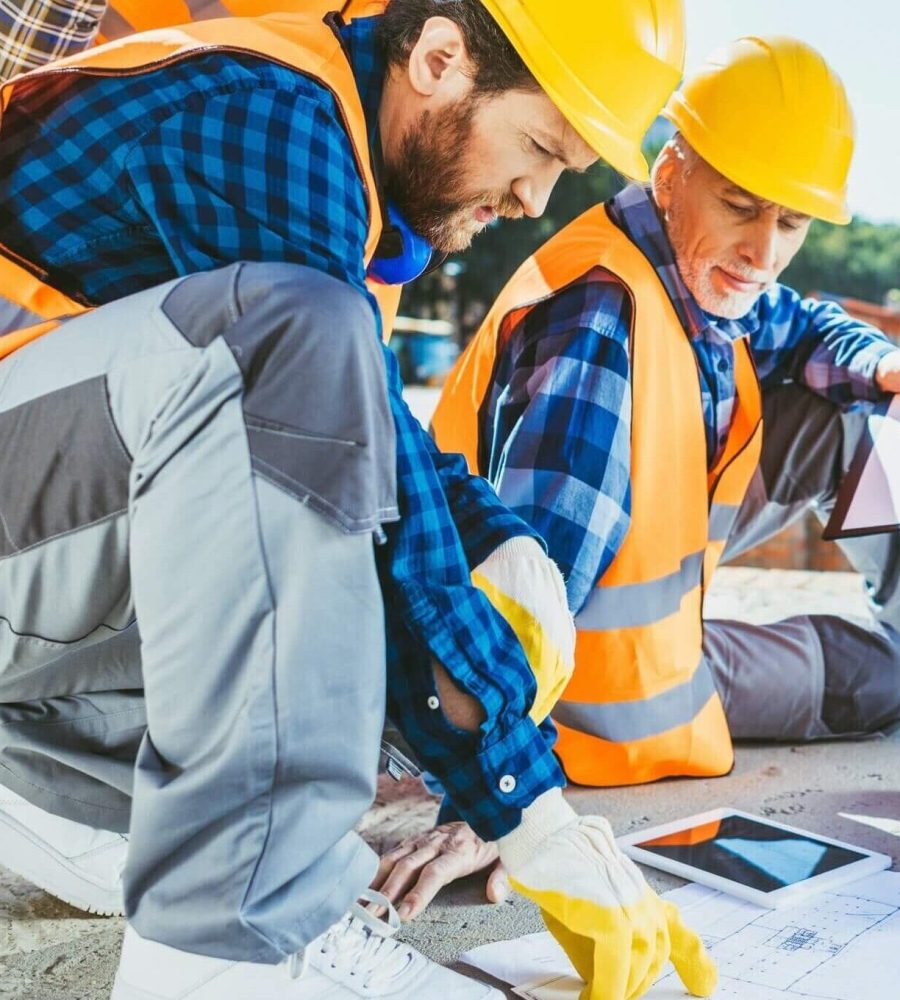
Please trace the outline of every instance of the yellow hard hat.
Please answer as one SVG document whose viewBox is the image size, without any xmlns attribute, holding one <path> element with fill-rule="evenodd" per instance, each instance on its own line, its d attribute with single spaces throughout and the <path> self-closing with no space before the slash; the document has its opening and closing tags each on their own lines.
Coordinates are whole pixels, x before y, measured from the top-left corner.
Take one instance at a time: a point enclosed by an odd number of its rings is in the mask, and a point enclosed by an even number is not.
<svg viewBox="0 0 900 1000">
<path fill-rule="evenodd" d="M 684 56 L 684 0 L 481 0 L 548 96 L 587 143 L 612 166 L 630 178 L 648 179 L 648 168 L 640 148 L 642 138 L 682 76 Z"/>
<path fill-rule="evenodd" d="M 719 50 L 673 94 L 663 112 L 704 160 L 733 182 L 757 196 L 802 213 L 834 223 L 845 224 L 852 218 L 846 203 L 846 184 L 854 146 L 855 129 L 852 112 L 841 80 L 816 50 L 796 39 L 784 37 L 744 37 Z"/>
</svg>

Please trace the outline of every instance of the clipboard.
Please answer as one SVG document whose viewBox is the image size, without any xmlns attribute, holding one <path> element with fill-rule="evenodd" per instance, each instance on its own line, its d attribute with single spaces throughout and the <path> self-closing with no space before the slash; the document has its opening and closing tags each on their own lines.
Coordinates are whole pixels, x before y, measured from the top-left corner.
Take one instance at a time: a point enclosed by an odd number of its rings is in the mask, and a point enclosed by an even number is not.
<svg viewBox="0 0 900 1000">
<path fill-rule="evenodd" d="M 834 509 L 822 536 L 826 541 L 900 530 L 900 394 L 896 394 L 889 401 L 878 405 L 867 419 L 865 431 L 839 489 Z"/>
</svg>

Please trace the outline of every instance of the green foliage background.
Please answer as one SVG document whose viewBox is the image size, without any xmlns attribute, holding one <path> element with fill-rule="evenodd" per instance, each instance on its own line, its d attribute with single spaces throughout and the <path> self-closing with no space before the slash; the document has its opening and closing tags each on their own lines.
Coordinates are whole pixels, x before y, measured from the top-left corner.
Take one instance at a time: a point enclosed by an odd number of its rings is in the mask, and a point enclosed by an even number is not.
<svg viewBox="0 0 900 1000">
<path fill-rule="evenodd" d="M 890 290 L 900 287 L 900 224 L 877 224 L 861 219 L 854 219 L 848 226 L 837 226 L 814 222 L 802 249 L 781 280 L 802 292 L 816 289 L 881 303 Z"/>
</svg>

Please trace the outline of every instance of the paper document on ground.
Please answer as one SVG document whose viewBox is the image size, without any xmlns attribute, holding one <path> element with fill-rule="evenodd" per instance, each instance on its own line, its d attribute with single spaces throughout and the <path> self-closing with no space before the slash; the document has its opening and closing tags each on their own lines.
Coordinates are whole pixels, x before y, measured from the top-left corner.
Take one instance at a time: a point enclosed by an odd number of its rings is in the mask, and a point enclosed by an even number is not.
<svg viewBox="0 0 900 1000">
<path fill-rule="evenodd" d="M 878 817 L 855 814 L 843 813 L 838 813 L 839 816 L 882 831 L 900 837 L 900 819 L 884 817 Z"/>
<path fill-rule="evenodd" d="M 823 536 L 830 539 L 894 530 L 900 527 L 900 395 L 895 395 L 889 405 L 881 404 L 867 420 L 865 432 L 838 492 L 834 509 Z"/>
<path fill-rule="evenodd" d="M 720 981 L 715 1000 L 886 1000 L 897 995 L 900 981 L 900 872 L 882 872 L 783 910 L 767 910 L 705 887 L 690 884 L 665 895 L 680 907 L 685 921 L 701 935 L 719 966 Z M 570 963 L 548 932 L 474 949 L 461 956 L 461 960 L 515 987 L 514 993 L 529 1000 L 577 1000 L 582 985 Z M 687 994 L 670 965 L 661 979 L 646 996 L 648 1000 L 682 1000 Z"/>
</svg>

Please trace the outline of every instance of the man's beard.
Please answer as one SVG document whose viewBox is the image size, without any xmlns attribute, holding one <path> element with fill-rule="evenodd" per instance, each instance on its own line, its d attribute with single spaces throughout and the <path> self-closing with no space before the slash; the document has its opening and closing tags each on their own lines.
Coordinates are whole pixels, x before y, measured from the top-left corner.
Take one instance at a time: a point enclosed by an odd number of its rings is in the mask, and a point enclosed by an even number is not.
<svg viewBox="0 0 900 1000">
<path fill-rule="evenodd" d="M 480 206 L 490 206 L 499 217 L 520 217 L 523 213 L 520 203 L 511 192 L 468 194 L 469 150 L 478 99 L 469 97 L 436 112 L 424 112 L 403 137 L 395 161 L 388 166 L 385 186 L 388 197 L 399 209 L 407 223 L 435 249 L 446 254 L 465 250 L 485 225 L 474 216 Z"/>
<path fill-rule="evenodd" d="M 666 230 L 669 241 L 673 249 L 679 272 L 685 284 L 700 307 L 708 314 L 725 319 L 740 319 L 750 311 L 764 290 L 763 288 L 751 292 L 721 291 L 714 286 L 712 276 L 713 263 L 706 260 L 697 260 L 687 251 L 691 241 L 685 232 L 681 214 L 670 207 L 666 214 Z M 741 262 L 733 261 L 723 265 L 733 274 L 754 281 L 761 280 L 758 272 Z"/>
</svg>

